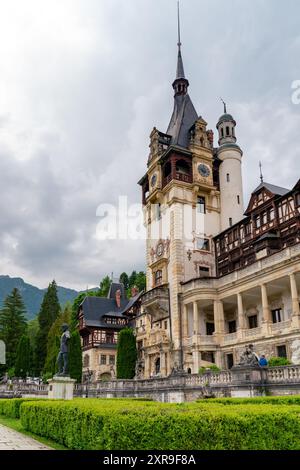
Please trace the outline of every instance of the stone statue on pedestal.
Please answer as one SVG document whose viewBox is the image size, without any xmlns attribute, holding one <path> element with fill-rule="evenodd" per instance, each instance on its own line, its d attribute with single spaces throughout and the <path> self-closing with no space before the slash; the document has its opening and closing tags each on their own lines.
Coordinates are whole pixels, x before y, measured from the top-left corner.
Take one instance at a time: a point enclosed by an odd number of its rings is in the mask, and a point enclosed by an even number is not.
<svg viewBox="0 0 300 470">
<path fill-rule="evenodd" d="M 240 358 L 240 363 L 239 361 L 238 366 L 258 366 L 259 364 L 259 359 L 257 355 L 254 351 L 254 348 L 252 344 L 251 344 L 247 346 L 246 346 L 245 350 L 242 354 Z"/>
<path fill-rule="evenodd" d="M 61 328 L 62 329 L 62 333 L 60 343 L 60 349 L 57 360 L 59 370 L 56 376 L 68 376 L 68 356 L 69 352 L 68 349 L 68 345 L 70 338 L 70 333 L 69 328 L 67 324 L 63 324 Z"/>
</svg>

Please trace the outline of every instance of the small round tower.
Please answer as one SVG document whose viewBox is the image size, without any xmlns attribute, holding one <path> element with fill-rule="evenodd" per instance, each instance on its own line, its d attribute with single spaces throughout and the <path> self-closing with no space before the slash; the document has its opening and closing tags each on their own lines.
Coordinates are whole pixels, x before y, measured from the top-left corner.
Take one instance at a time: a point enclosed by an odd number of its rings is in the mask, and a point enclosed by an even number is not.
<svg viewBox="0 0 300 470">
<path fill-rule="evenodd" d="M 236 223 L 242 219 L 244 214 L 243 191 L 241 165 L 243 152 L 238 145 L 235 132 L 236 122 L 232 116 L 227 113 L 226 106 L 224 103 L 224 113 L 220 118 L 217 124 L 217 128 L 219 135 L 218 159 L 221 161 L 219 169 L 220 195 L 221 203 L 221 231 L 223 231 Z"/>
</svg>

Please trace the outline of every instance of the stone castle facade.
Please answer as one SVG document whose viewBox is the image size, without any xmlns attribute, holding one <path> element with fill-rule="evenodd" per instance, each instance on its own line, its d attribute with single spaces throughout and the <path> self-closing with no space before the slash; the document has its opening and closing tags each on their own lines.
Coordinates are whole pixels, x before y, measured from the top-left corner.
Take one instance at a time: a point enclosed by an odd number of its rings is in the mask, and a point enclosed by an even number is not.
<svg viewBox="0 0 300 470">
<path fill-rule="evenodd" d="M 176 78 L 173 84 L 174 94 L 174 110 L 166 133 L 153 129 L 150 138 L 150 151 L 146 173 L 139 182 L 142 188 L 145 226 L 147 230 L 146 260 L 147 264 L 147 290 L 139 300 L 141 307 L 136 318 L 136 331 L 139 360 L 137 370 L 138 378 L 164 377 L 179 370 L 197 374 L 200 367 L 214 364 L 223 369 L 229 369 L 238 362 L 241 352 L 251 342 L 257 353 L 264 353 L 267 357 L 276 356 L 286 357 L 296 363 L 300 363 L 300 313 L 299 309 L 300 275 L 300 179 L 291 190 L 263 182 L 253 192 L 246 211 L 243 199 L 242 165 L 243 153 L 237 142 L 236 122 L 224 106 L 224 113 L 217 122 L 218 145 L 214 147 L 214 135 L 203 118 L 199 117 L 188 94 L 189 82 L 185 76 L 179 40 Z"/>
</svg>

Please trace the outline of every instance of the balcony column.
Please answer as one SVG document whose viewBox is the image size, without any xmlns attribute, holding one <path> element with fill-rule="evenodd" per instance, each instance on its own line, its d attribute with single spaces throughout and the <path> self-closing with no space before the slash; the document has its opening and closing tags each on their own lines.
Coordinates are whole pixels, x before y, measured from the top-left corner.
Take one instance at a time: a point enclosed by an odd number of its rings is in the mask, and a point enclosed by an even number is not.
<svg viewBox="0 0 300 470">
<path fill-rule="evenodd" d="M 150 366 L 150 356 L 146 353 L 145 352 L 145 357 L 144 359 L 145 363 L 144 378 L 147 379 L 150 377 L 150 371 L 151 373 Z"/>
<path fill-rule="evenodd" d="M 198 374 L 199 372 L 199 352 L 200 351 L 196 350 L 194 351 L 193 352 L 193 373 Z"/>
<path fill-rule="evenodd" d="M 271 321 L 271 316 L 269 304 L 268 302 L 267 289 L 265 284 L 262 284 L 261 287 L 262 308 L 262 327 L 264 335 L 269 333 L 269 325 Z"/>
<path fill-rule="evenodd" d="M 225 322 L 224 313 L 223 302 L 219 300 L 215 300 L 214 303 L 214 317 L 215 331 L 215 335 L 224 335 L 225 333 Z"/>
<path fill-rule="evenodd" d="M 163 350 L 160 354 L 160 368 L 161 376 L 165 377 L 167 375 L 166 372 L 166 368 L 165 353 Z"/>
<path fill-rule="evenodd" d="M 296 328 L 300 328 L 300 315 L 299 300 L 299 296 L 296 281 L 295 273 L 292 273 L 289 275 L 290 279 L 290 284 L 292 303 L 292 326 Z"/>
<path fill-rule="evenodd" d="M 182 325 L 182 330 L 183 338 L 184 338 L 188 337 L 188 308 L 187 304 L 184 304 L 183 307 Z"/>
<path fill-rule="evenodd" d="M 239 339 L 242 339 L 243 337 L 243 332 L 246 328 L 246 324 L 243 305 L 243 301 L 242 294 L 238 292 L 237 296 L 238 316 L 238 325 L 237 334 Z"/>
<path fill-rule="evenodd" d="M 198 335 L 199 331 L 199 315 L 198 306 L 197 302 L 193 302 L 193 333 L 194 335 Z"/>
</svg>

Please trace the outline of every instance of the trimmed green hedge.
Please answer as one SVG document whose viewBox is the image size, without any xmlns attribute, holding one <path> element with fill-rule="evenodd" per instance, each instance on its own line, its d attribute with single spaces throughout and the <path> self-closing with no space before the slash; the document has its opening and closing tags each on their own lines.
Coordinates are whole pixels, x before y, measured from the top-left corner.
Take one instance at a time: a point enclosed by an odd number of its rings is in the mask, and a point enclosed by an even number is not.
<svg viewBox="0 0 300 470">
<path fill-rule="evenodd" d="M 214 449 L 245 450 L 279 450 L 300 449 L 300 405 L 288 404 L 288 400 L 282 397 L 283 404 L 270 404 L 266 407 L 266 402 L 233 402 L 231 406 L 224 406 L 226 399 L 221 402 L 214 400 L 204 402 L 180 404 L 168 404 L 130 400 L 122 400 L 76 399 L 69 402 L 55 401 L 23 402 L 21 406 L 21 420 L 24 428 L 32 433 L 52 439 L 72 449 L 137 450 L 141 449 L 170 450 L 208 450 Z"/>
<path fill-rule="evenodd" d="M 208 400 L 211 403 L 216 403 L 226 405 L 235 405 L 252 404 L 257 405 L 261 404 L 278 405 L 300 405 L 300 395 L 291 395 L 289 396 L 270 396 L 246 398 L 216 398 Z M 196 403 L 203 403 L 207 401 L 203 399 L 199 399 Z"/>
<path fill-rule="evenodd" d="M 0 399 L 0 415 L 3 415 L 7 417 L 20 419 L 20 408 L 22 403 L 26 401 L 26 402 L 31 401 L 42 400 L 38 398 L 32 398 L 28 399 L 24 398 L 13 398 L 9 399 Z"/>
</svg>

